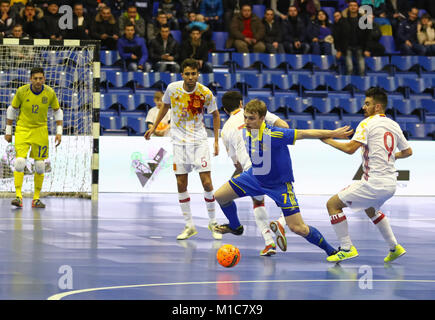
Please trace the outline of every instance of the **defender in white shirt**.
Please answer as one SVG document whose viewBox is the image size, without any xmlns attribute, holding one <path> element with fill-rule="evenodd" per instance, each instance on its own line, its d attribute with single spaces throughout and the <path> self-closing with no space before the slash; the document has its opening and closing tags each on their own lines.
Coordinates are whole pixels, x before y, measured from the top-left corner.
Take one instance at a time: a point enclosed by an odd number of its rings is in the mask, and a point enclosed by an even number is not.
<svg viewBox="0 0 435 320">
<path fill-rule="evenodd" d="M 215 216 L 215 200 L 211 177 L 210 154 L 205 127 L 203 121 L 203 114 L 206 110 L 213 115 L 214 137 L 214 155 L 218 155 L 219 151 L 218 138 L 219 140 L 220 117 L 213 94 L 207 87 L 197 82 L 199 74 L 199 67 L 197 61 L 192 59 L 186 59 L 181 66 L 183 80 L 169 84 L 162 99 L 164 104 L 160 109 L 153 126 L 143 135 L 148 141 L 170 108 L 171 108 L 171 121 L 170 134 L 173 145 L 173 168 L 176 176 L 180 207 L 186 223 L 184 230 L 177 236 L 177 240 L 185 240 L 197 234 L 192 218 L 189 194 L 187 190 L 188 182 L 188 174 L 193 170 L 198 171 L 204 190 L 204 195 L 209 217 L 209 228 L 212 232 L 213 238 L 218 240 L 222 239 L 222 235 L 213 231 L 217 223 Z"/>
<path fill-rule="evenodd" d="M 242 133 L 245 126 L 243 107 L 243 98 L 239 91 L 227 91 L 222 98 L 222 106 L 225 112 L 230 116 L 223 126 L 221 133 L 221 138 L 229 156 L 232 160 L 236 169 L 232 176 L 237 175 L 244 171 L 248 170 L 252 165 L 248 154 L 246 148 Z M 269 256 L 276 253 L 276 246 L 271 233 L 271 229 L 276 235 L 276 242 L 282 251 L 287 251 L 287 245 L 284 226 L 286 225 L 285 220 L 282 214 L 279 220 L 272 221 L 269 229 L 268 220 L 268 214 L 265 208 L 264 201 L 264 196 L 252 197 L 253 203 L 254 214 L 257 226 L 261 232 L 265 242 L 265 248 L 259 252 L 261 256 Z M 265 122 L 270 125 L 288 129 L 288 124 L 273 113 L 266 112 Z"/>
<path fill-rule="evenodd" d="M 365 119 L 358 126 L 356 132 L 351 141 L 345 143 L 336 141 L 332 139 L 325 139 L 324 142 L 348 154 L 352 154 L 361 147 L 361 151 L 363 167 L 363 176 L 361 180 L 344 189 L 329 199 L 327 206 L 332 225 L 336 233 L 341 245 L 338 253 L 327 258 L 331 262 L 337 262 L 358 256 L 358 252 L 352 244 L 348 231 L 347 221 L 342 209 L 348 207 L 355 211 L 364 209 L 367 215 L 378 228 L 390 248 L 389 254 L 385 257 L 384 262 L 391 262 L 406 253 L 405 249 L 398 243 L 386 217 L 379 209 L 384 203 L 394 195 L 396 188 L 397 174 L 394 165 L 396 159 L 406 158 L 412 155 L 412 151 L 399 125 L 394 121 L 385 116 L 385 111 L 388 101 L 387 95 L 383 89 L 377 88 L 370 88 L 366 93 L 365 103 L 363 107 Z M 397 148 L 400 152 L 394 152 Z"/>
</svg>

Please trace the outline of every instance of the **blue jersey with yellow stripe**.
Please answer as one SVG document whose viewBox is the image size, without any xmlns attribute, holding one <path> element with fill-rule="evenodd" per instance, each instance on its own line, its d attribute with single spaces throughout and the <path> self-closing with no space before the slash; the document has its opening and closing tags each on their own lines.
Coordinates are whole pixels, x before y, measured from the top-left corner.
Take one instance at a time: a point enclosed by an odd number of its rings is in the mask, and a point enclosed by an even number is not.
<svg viewBox="0 0 435 320">
<path fill-rule="evenodd" d="M 243 134 L 245 145 L 252 163 L 252 166 L 249 170 L 252 174 L 259 182 L 262 186 L 271 186 L 284 183 L 293 182 L 294 178 L 292 168 L 292 163 L 288 147 L 286 146 L 295 144 L 297 131 L 293 129 L 280 128 L 267 125 L 263 122 L 259 130 L 251 134 L 245 127 Z"/>
</svg>

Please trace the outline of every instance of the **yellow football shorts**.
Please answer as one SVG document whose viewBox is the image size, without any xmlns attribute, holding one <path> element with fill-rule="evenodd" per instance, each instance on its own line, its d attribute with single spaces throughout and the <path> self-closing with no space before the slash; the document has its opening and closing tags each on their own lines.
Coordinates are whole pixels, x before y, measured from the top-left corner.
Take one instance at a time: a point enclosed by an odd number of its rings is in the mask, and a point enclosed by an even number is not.
<svg viewBox="0 0 435 320">
<path fill-rule="evenodd" d="M 43 160 L 48 158 L 49 152 L 48 127 L 44 126 L 35 128 L 30 128 L 19 126 L 17 126 L 15 134 L 15 143 L 16 157 L 27 158 L 28 153 L 31 148 L 30 157 L 36 160 Z"/>
</svg>

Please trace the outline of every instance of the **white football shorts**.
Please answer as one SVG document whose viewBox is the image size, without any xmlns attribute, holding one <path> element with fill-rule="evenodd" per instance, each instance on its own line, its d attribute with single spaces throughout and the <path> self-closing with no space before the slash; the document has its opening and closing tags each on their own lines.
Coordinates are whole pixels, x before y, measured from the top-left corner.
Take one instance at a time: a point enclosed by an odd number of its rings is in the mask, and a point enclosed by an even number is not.
<svg viewBox="0 0 435 320">
<path fill-rule="evenodd" d="M 364 180 L 361 180 L 356 182 L 342 190 L 337 194 L 340 200 L 350 208 L 351 210 L 356 211 L 364 210 L 372 207 L 377 210 L 389 199 L 393 196 L 396 190 L 396 184 L 387 183 L 385 184 L 371 184 Z"/>
<path fill-rule="evenodd" d="M 210 153 L 208 141 L 206 140 L 200 144 L 194 145 L 173 145 L 173 167 L 175 174 L 184 174 L 192 172 L 194 170 L 198 172 L 204 172 L 211 171 Z"/>
</svg>

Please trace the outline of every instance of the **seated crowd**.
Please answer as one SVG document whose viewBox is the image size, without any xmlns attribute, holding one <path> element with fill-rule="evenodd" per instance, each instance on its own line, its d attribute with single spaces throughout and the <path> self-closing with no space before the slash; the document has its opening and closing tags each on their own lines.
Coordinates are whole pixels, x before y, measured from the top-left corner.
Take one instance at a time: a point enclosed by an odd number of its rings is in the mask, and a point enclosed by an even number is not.
<svg viewBox="0 0 435 320">
<path fill-rule="evenodd" d="M 212 72 L 212 65 L 207 61 L 209 52 L 216 50 L 212 37 L 214 31 L 224 31 L 228 33 L 226 47 L 242 53 L 255 52 L 265 53 L 312 54 L 334 55 L 345 62 L 347 75 L 354 72 L 353 62 L 357 62 L 359 74 L 364 74 L 364 57 L 385 55 L 385 49 L 379 40 L 386 34 L 394 37 L 396 46 L 402 55 L 435 55 L 435 31 L 432 18 L 435 14 L 435 0 L 406 1 L 402 0 L 348 0 L 345 8 L 341 12 L 337 6 L 332 18 L 321 6 L 319 0 L 161 0 L 153 17 L 154 1 L 84 0 L 73 4 L 73 17 L 72 28 L 62 28 L 58 22 L 65 19 L 58 9 L 63 5 L 70 5 L 70 1 L 24 0 L 0 0 L 0 37 L 32 38 L 101 40 L 101 48 L 105 50 L 117 50 L 129 70 L 178 72 L 180 63 L 183 59 L 192 58 L 199 60 L 202 72 Z M 262 4 L 265 9 L 263 16 L 257 16 L 253 11 L 253 5 Z M 360 9 L 364 4 L 372 7 L 372 14 L 366 16 Z M 172 36 L 173 29 L 181 32 L 181 42 Z M 425 14 L 419 14 L 422 8 Z"/>
</svg>

